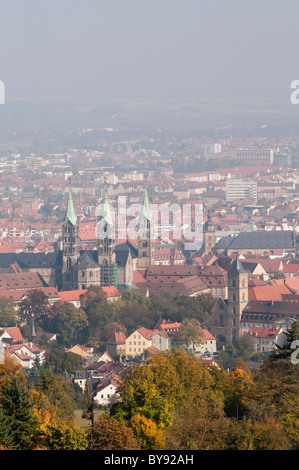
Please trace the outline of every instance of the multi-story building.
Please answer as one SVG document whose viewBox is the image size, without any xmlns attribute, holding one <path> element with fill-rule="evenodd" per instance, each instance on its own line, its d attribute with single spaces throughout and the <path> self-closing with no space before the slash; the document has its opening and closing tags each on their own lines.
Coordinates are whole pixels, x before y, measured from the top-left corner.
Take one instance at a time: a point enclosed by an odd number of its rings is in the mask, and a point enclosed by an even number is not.
<svg viewBox="0 0 299 470">
<path fill-rule="evenodd" d="M 263 167 L 272 166 L 274 159 L 274 153 L 273 149 L 267 149 L 241 148 L 236 151 L 237 161 L 237 165 L 244 166 L 258 166 Z"/>
<path fill-rule="evenodd" d="M 233 179 L 227 181 L 226 186 L 226 202 L 236 201 L 237 200 L 250 199 L 256 202 L 257 198 L 257 182 L 253 181 L 244 181 L 240 179 Z"/>
</svg>

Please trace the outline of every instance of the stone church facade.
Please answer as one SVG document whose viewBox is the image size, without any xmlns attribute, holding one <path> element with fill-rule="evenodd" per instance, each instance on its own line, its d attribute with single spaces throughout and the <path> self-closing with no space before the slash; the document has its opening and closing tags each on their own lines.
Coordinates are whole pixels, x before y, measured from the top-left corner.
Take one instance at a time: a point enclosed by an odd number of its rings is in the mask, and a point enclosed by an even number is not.
<svg viewBox="0 0 299 470">
<path fill-rule="evenodd" d="M 79 223 L 75 211 L 72 196 L 71 187 L 69 187 L 68 200 L 66 214 L 62 224 L 62 249 L 57 256 L 56 271 L 56 284 L 59 290 L 86 289 L 92 285 L 97 286 L 114 286 L 118 288 L 130 288 L 133 283 L 133 273 L 135 269 L 145 269 L 154 263 L 154 240 L 152 235 L 150 206 L 146 189 L 144 194 L 143 209 L 139 221 L 143 236 L 139 238 L 137 249 L 129 240 L 121 244 L 116 245 L 112 226 L 113 222 L 109 208 L 108 196 L 106 186 L 104 189 L 102 203 L 97 225 L 97 249 L 88 251 L 81 251 L 79 232 Z"/>
</svg>

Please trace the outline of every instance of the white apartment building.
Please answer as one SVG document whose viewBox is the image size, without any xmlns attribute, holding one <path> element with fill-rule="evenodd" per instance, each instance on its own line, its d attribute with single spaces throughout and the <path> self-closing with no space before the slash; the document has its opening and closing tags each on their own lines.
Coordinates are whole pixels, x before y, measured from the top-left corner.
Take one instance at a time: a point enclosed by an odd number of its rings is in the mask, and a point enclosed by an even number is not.
<svg viewBox="0 0 299 470">
<path fill-rule="evenodd" d="M 226 202 L 230 202 L 235 200 L 244 199 L 250 199 L 256 201 L 257 199 L 257 182 L 253 181 L 244 181 L 240 179 L 233 179 L 227 181 L 226 186 Z"/>
</svg>

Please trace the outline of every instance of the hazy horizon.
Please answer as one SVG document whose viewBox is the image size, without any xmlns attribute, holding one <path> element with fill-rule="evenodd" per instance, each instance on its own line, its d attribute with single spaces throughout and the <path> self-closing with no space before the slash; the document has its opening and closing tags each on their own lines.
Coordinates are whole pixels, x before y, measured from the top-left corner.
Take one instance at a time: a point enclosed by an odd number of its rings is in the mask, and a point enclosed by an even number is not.
<svg viewBox="0 0 299 470">
<path fill-rule="evenodd" d="M 0 79 L 5 83 L 6 101 L 22 100 L 67 102 L 78 101 L 97 102 L 134 101 L 197 102 L 205 99 L 218 100 L 235 99 L 246 100 L 256 97 L 267 100 L 280 100 L 288 105 L 290 94 L 290 83 L 299 78 L 295 47 L 299 39 L 299 30 L 297 24 L 299 5 L 297 1 L 259 0 L 161 0 L 87 0 L 53 0 L 49 2 L 41 0 L 12 0 L 1 7 L 0 53 L 1 65 Z"/>
</svg>

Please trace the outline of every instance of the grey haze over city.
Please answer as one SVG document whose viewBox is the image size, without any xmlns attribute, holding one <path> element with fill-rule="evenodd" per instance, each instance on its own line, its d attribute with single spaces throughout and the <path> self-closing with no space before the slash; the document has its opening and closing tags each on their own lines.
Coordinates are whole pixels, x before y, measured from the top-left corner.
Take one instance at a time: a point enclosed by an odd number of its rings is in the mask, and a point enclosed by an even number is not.
<svg viewBox="0 0 299 470">
<path fill-rule="evenodd" d="M 296 48 L 299 41 L 298 17 L 299 7 L 297 0 L 108 0 L 26 0 L 12 0 L 1 3 L 0 57 L 1 69 L 0 79 L 6 84 L 6 100 L 63 101 L 85 100 L 95 102 L 122 100 L 196 102 L 206 98 L 219 99 L 233 98 L 244 99 L 256 97 L 289 101 L 291 81 L 299 78 L 299 74 Z"/>
</svg>

